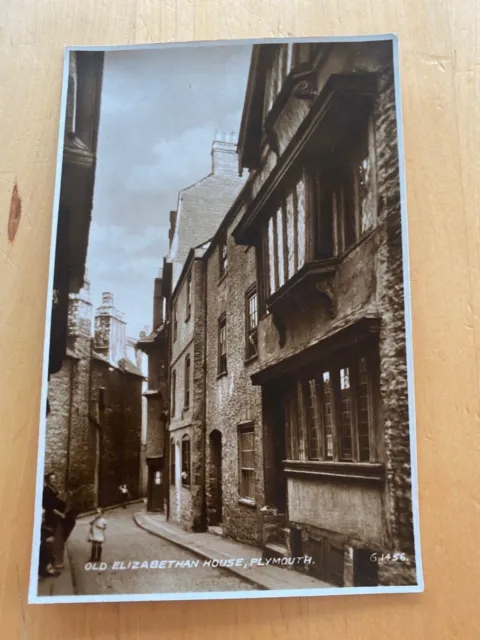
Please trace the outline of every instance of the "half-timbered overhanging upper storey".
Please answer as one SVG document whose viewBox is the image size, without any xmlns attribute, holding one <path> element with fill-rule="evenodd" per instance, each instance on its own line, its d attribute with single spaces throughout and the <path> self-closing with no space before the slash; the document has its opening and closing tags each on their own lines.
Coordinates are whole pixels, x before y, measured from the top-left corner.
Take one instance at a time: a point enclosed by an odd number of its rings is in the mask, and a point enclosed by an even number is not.
<svg viewBox="0 0 480 640">
<path fill-rule="evenodd" d="M 260 312 L 280 306 L 290 298 L 288 294 L 299 286 L 306 295 L 305 283 L 313 281 L 334 307 L 336 301 L 330 287 L 338 262 L 367 234 L 377 225 L 377 206 L 374 109 L 379 77 L 391 64 L 391 43 L 382 43 L 364 50 L 359 44 L 299 43 L 254 46 L 239 142 L 240 169 L 250 169 L 247 212 L 233 232 L 238 244 L 256 245 L 259 264 L 259 294 Z"/>
</svg>

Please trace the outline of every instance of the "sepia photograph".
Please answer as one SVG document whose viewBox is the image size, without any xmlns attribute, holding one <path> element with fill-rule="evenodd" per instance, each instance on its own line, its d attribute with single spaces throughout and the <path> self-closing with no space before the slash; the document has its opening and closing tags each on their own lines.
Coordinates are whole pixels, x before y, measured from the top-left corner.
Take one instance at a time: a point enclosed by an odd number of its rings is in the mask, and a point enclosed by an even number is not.
<svg viewBox="0 0 480 640">
<path fill-rule="evenodd" d="M 29 602 L 40 603 L 347 595 L 423 591 L 419 528 L 407 220 L 397 39 L 390 35 L 370 37 L 249 40 L 99 48 L 75 47 L 66 49 L 50 256 L 35 512 Z"/>
</svg>

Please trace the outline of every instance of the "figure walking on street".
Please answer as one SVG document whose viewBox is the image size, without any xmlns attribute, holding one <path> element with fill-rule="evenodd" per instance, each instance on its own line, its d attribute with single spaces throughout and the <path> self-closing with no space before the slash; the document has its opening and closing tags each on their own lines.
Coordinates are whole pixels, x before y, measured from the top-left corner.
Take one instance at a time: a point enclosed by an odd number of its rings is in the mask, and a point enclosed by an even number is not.
<svg viewBox="0 0 480 640">
<path fill-rule="evenodd" d="M 105 540 L 105 531 L 107 527 L 107 523 L 104 517 L 102 509 L 97 509 L 97 513 L 94 519 L 90 523 L 90 528 L 88 540 L 91 544 L 91 549 L 90 562 L 101 562 L 102 556 L 102 546 Z"/>
<path fill-rule="evenodd" d="M 126 484 L 122 484 L 119 488 L 120 495 L 122 507 L 126 510 L 126 504 L 129 497 L 129 492 L 127 487 Z"/>
</svg>

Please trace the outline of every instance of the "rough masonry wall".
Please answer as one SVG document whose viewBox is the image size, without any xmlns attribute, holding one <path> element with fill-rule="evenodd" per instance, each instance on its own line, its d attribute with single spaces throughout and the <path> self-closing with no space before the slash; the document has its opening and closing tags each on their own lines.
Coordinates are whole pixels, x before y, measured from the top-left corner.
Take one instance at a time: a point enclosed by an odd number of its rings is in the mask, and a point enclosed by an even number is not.
<svg viewBox="0 0 480 640">
<path fill-rule="evenodd" d="M 66 357 L 59 372 L 51 376 L 48 385 L 48 395 L 50 411 L 46 421 L 46 436 L 44 474 L 55 473 L 57 477 L 57 488 L 63 491 L 67 477 L 66 469 L 68 460 L 68 436 L 70 409 L 70 398 L 71 376 L 76 364 L 75 360 L 70 357 Z"/>
<path fill-rule="evenodd" d="M 74 327 L 69 327 L 69 339 L 70 347 L 77 359 L 72 381 L 71 399 L 70 447 L 68 485 L 70 496 L 72 503 L 78 510 L 83 511 L 91 508 L 96 502 L 95 472 L 96 458 L 96 437 L 95 426 L 90 422 L 89 407 L 90 381 L 92 342 L 89 334 L 82 330 L 76 331 Z M 71 308 L 70 318 L 79 316 L 76 303 Z"/>
<path fill-rule="evenodd" d="M 177 310 L 177 339 L 172 344 L 172 355 L 171 374 L 176 373 L 175 416 L 170 406 L 171 418 L 169 428 L 169 438 L 174 440 L 178 455 L 180 455 L 182 438 L 186 435 L 190 436 L 191 450 L 191 487 L 183 487 L 181 480 L 181 457 L 176 466 L 175 486 L 170 487 L 171 519 L 189 530 L 201 530 L 205 528 L 203 491 L 204 483 L 204 380 L 205 376 L 204 369 L 204 279 L 202 262 L 196 259 L 191 266 L 192 286 L 192 305 L 190 317 L 186 316 L 186 276 L 179 284 L 179 289 L 174 302 Z M 190 397 L 189 406 L 185 408 L 185 361 L 188 354 L 190 358 Z"/>
<path fill-rule="evenodd" d="M 226 277 L 219 283 L 218 258 L 218 247 L 214 247 L 208 258 L 207 271 L 206 417 L 207 467 L 212 480 L 206 484 L 207 504 L 211 516 L 215 505 L 212 452 L 209 445 L 211 431 L 218 430 L 222 438 L 222 487 L 223 507 L 222 511 L 224 534 L 241 541 L 257 543 L 261 537 L 258 510 L 264 503 L 262 440 L 261 405 L 260 389 L 251 385 L 250 376 L 253 363 L 246 364 L 245 313 L 245 295 L 248 288 L 256 282 L 255 250 L 235 245 L 231 232 L 238 220 L 238 215 L 228 228 L 228 265 Z M 255 505 L 249 505 L 239 502 L 238 425 L 252 420 L 255 433 Z M 218 317 L 226 312 L 227 332 L 227 375 L 218 378 L 217 364 L 218 352 Z"/>
<path fill-rule="evenodd" d="M 110 370 L 109 364 L 97 359 L 92 359 L 92 386 L 91 401 L 92 415 L 98 415 L 100 443 L 99 477 L 98 482 L 100 489 L 100 505 L 105 506 L 118 503 L 119 499 L 118 488 L 121 483 L 126 483 L 133 499 L 138 498 L 139 492 L 141 438 L 141 394 L 142 380 L 140 376 L 128 374 L 118 369 Z M 99 389 L 104 388 L 104 410 L 100 406 Z"/>
<path fill-rule="evenodd" d="M 407 376 L 402 247 L 399 169 L 397 151 L 397 135 L 393 71 L 389 68 L 380 76 L 379 97 L 376 107 L 376 126 L 379 220 L 384 238 L 378 256 L 378 281 L 377 300 L 382 319 L 380 342 L 380 391 L 382 399 L 385 435 L 387 488 L 385 498 L 386 514 L 387 544 L 391 550 L 406 553 L 410 561 L 401 565 L 402 571 L 388 564 L 379 567 L 380 578 L 385 584 L 416 582 L 415 573 L 411 481 L 410 441 Z"/>
</svg>

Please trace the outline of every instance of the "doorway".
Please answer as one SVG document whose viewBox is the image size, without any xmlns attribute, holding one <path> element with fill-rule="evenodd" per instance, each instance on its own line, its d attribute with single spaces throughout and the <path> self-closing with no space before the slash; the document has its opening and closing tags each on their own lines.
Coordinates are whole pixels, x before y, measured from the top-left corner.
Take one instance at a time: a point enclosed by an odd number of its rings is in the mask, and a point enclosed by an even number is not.
<svg viewBox="0 0 480 640">
<path fill-rule="evenodd" d="M 163 459 L 149 460 L 148 469 L 148 484 L 147 507 L 148 511 L 164 513 L 164 504 Z"/>
<path fill-rule="evenodd" d="M 210 526 L 220 526 L 222 522 L 222 435 L 220 431 L 215 429 L 210 433 L 209 440 L 209 455 L 210 453 L 209 476 L 208 509 L 208 522 Z"/>
</svg>

